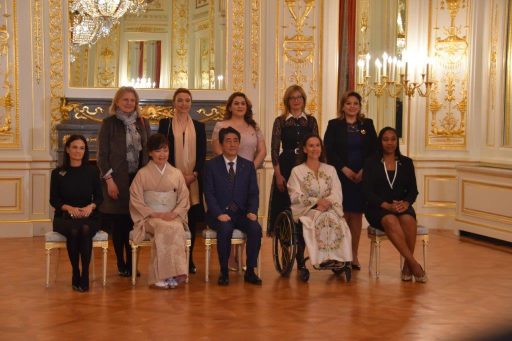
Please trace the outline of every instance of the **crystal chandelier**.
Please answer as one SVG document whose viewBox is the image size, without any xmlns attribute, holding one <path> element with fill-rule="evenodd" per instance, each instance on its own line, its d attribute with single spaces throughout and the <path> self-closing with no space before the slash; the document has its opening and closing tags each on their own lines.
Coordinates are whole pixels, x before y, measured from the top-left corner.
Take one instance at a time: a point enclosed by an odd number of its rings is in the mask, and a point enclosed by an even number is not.
<svg viewBox="0 0 512 341">
<path fill-rule="evenodd" d="M 71 29 L 72 35 L 72 41 L 74 46 L 89 45 L 94 44 L 98 39 L 109 35 L 113 26 L 119 23 L 120 18 L 127 13 L 138 15 L 146 10 L 147 6 L 153 0 L 71 0 L 70 11 L 74 14 L 73 25 Z"/>
</svg>

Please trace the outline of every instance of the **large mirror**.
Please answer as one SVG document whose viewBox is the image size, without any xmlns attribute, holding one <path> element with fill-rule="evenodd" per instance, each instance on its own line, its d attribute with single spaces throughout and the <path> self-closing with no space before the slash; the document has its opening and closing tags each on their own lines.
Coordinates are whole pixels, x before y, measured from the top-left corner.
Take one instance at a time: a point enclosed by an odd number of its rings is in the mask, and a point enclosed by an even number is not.
<svg viewBox="0 0 512 341">
<path fill-rule="evenodd" d="M 223 89 L 225 85 L 226 55 L 226 0 L 152 0 L 144 13 L 139 15 L 127 14 L 121 18 L 120 23 L 112 27 L 108 35 L 99 39 L 93 44 L 80 46 L 71 50 L 69 70 L 69 87 L 104 88 L 114 88 L 123 85 L 131 85 L 140 88 L 175 88 L 184 87 L 192 89 Z M 70 25 L 73 25 L 74 14 L 70 13 Z"/>
<path fill-rule="evenodd" d="M 358 59 L 363 60 L 370 56 L 368 71 L 369 78 L 364 86 L 360 84 L 357 89 L 366 97 L 363 110 L 369 117 L 373 118 L 376 125 L 377 131 L 386 126 L 395 127 L 401 138 L 404 127 L 404 92 L 395 91 L 399 88 L 389 84 L 384 87 L 376 87 L 377 77 L 375 73 L 377 69 L 376 64 L 378 58 L 381 63 L 384 59 L 384 52 L 388 58 L 387 75 L 387 81 L 391 80 L 390 66 L 394 66 L 389 59 L 401 60 L 406 47 L 407 21 L 407 0 L 369 0 L 357 2 L 359 16 L 358 45 Z M 358 73 L 357 80 L 361 83 L 362 75 Z M 396 74 L 392 79 L 398 83 L 399 78 Z M 360 68 L 356 65 L 356 71 L 361 72 Z"/>
</svg>

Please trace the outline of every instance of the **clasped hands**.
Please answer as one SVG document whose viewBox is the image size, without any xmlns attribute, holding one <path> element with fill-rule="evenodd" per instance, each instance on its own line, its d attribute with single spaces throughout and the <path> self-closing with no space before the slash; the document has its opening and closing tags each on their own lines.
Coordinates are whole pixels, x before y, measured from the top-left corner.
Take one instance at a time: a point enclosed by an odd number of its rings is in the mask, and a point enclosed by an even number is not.
<svg viewBox="0 0 512 341">
<path fill-rule="evenodd" d="M 320 199 L 319 198 L 316 204 L 316 209 L 322 212 L 326 212 L 327 211 L 332 207 L 332 203 L 328 200 L 323 198 Z"/>
<path fill-rule="evenodd" d="M 408 208 L 410 204 L 406 201 L 402 200 L 393 200 L 393 202 L 391 203 L 384 203 L 383 208 L 384 208 L 389 211 L 397 213 L 401 213 L 405 212 Z"/>
<path fill-rule="evenodd" d="M 177 218 L 178 216 L 178 214 L 176 212 L 172 211 L 170 212 L 154 212 L 150 214 L 150 218 L 158 218 L 167 221 L 171 221 Z"/>
<path fill-rule="evenodd" d="M 360 183 L 362 180 L 363 171 L 362 169 L 358 172 L 357 173 L 355 172 L 351 169 L 347 167 L 343 167 L 341 170 L 345 176 L 353 182 L 356 183 Z"/>
<path fill-rule="evenodd" d="M 84 207 L 75 207 L 68 205 L 63 205 L 62 209 L 68 212 L 72 218 L 86 218 L 90 216 L 96 205 L 92 203 Z"/>
</svg>

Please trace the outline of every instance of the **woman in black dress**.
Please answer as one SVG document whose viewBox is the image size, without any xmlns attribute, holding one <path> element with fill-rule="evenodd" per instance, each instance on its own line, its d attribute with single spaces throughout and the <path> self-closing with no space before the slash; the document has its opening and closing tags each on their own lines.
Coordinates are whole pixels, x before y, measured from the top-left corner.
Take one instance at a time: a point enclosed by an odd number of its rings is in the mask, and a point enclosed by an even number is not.
<svg viewBox="0 0 512 341">
<path fill-rule="evenodd" d="M 68 254 L 72 267 L 72 288 L 76 291 L 84 292 L 89 290 L 89 266 L 92 250 L 92 239 L 98 230 L 100 225 L 97 208 L 101 203 L 103 198 L 98 169 L 94 166 L 88 164 L 89 154 L 86 139 L 80 135 L 72 135 L 66 140 L 63 164 L 52 171 L 50 187 L 50 203 L 55 210 L 53 222 L 53 230 L 65 236 Z M 81 257 L 82 270 L 80 273 L 79 262 Z"/>
<path fill-rule="evenodd" d="M 353 269 L 360 270 L 360 264 L 358 258 L 358 248 L 361 232 L 364 201 L 361 181 L 363 170 L 364 160 L 375 152 L 377 135 L 372 120 L 364 117 L 361 111 L 361 96 L 356 92 L 348 92 L 342 96 L 342 107 L 338 118 L 330 120 L 324 137 L 328 163 L 335 167 L 342 184 L 344 216 L 349 226 L 352 235 Z"/>
<path fill-rule="evenodd" d="M 274 169 L 274 175 L 269 203 L 269 209 L 267 229 L 267 236 L 273 233 L 275 220 L 278 214 L 290 207 L 290 199 L 287 190 L 287 182 L 291 173 L 292 168 L 296 165 L 296 159 L 299 153 L 302 141 L 305 136 L 309 134 L 314 134 L 318 135 L 318 125 L 316 119 L 312 116 L 304 112 L 306 104 L 307 98 L 305 91 L 298 85 L 293 85 L 287 88 L 283 97 L 283 103 L 285 108 L 282 114 L 274 120 L 271 143 L 271 156 Z M 282 146 L 282 152 L 280 152 Z"/>
<path fill-rule="evenodd" d="M 201 176 L 206 156 L 206 138 L 205 125 L 197 120 L 193 120 L 190 116 L 192 101 L 192 94 L 188 89 L 180 88 L 175 91 L 173 98 L 173 104 L 175 111 L 175 116 L 171 119 L 160 119 L 158 132 L 167 137 L 169 141 L 169 163 L 180 170 L 184 177 L 190 193 L 190 208 L 188 211 L 188 223 L 191 234 L 191 243 L 189 269 L 189 273 L 196 273 L 196 268 L 192 258 L 197 225 L 204 220 L 204 209 L 202 201 L 202 182 Z"/>
<path fill-rule="evenodd" d="M 425 272 L 413 256 L 416 241 L 417 227 L 416 215 L 412 205 L 415 201 L 418 194 L 414 166 L 411 159 L 402 155 L 399 150 L 398 138 L 396 130 L 390 127 L 384 127 L 379 134 L 377 144 L 377 152 L 374 157 L 367 159 L 364 167 L 363 178 L 363 187 L 365 196 L 367 200 L 367 206 L 365 212 L 365 217 L 372 226 L 385 232 L 389 239 L 405 259 L 405 263 L 402 272 L 402 281 L 410 281 L 414 277 L 416 282 L 426 283 L 427 279 Z"/>
</svg>

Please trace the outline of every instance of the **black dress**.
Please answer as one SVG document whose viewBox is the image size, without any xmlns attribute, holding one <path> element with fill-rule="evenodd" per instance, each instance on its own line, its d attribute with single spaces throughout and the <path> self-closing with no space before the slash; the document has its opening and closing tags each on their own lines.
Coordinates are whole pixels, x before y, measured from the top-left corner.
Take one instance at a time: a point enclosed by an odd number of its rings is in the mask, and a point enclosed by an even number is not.
<svg viewBox="0 0 512 341">
<path fill-rule="evenodd" d="M 356 173 L 360 171 L 363 167 L 365 159 L 375 153 L 377 136 L 373 123 L 371 119 L 364 118 L 356 121 L 354 124 L 347 124 L 346 119 L 336 119 L 330 120 L 326 131 L 324 140 L 328 163 L 335 167 L 339 178 L 342 184 L 343 200 L 343 208 L 345 212 L 362 213 L 364 210 L 364 199 L 362 185 L 361 183 L 356 184 L 345 176 L 341 169 L 346 166 Z"/>
<path fill-rule="evenodd" d="M 279 165 L 282 176 L 288 181 L 292 169 L 297 163 L 296 158 L 304 137 L 309 134 L 318 134 L 318 125 L 316 120 L 313 116 L 307 115 L 303 115 L 298 118 L 294 118 L 289 116 L 285 119 L 284 117 L 280 116 L 276 118 L 273 126 L 271 146 L 272 165 Z M 282 192 L 277 188 L 275 176 L 274 175 L 272 184 L 269 205 L 267 229 L 267 235 L 271 235 L 274 229 L 274 223 L 278 214 L 290 207 L 290 199 L 287 191 Z M 279 153 L 282 145 L 282 151 L 279 155 Z"/>
<path fill-rule="evenodd" d="M 388 173 L 387 175 L 381 158 L 376 156 L 367 160 L 364 167 L 363 176 L 363 188 L 366 201 L 365 217 L 372 226 L 383 231 L 381 220 L 385 215 L 392 214 L 397 216 L 407 214 L 416 218 L 415 212 L 412 206 L 416 199 L 418 194 L 414 165 L 410 158 L 403 156 L 397 157 L 397 163 L 396 170 Z M 392 204 L 393 200 L 403 200 L 408 202 L 409 206 L 407 210 L 401 213 L 392 212 L 382 208 L 381 205 L 384 201 Z M 393 181 L 394 176 L 396 171 L 396 179 Z M 393 184 L 392 188 L 390 182 Z"/>
<path fill-rule="evenodd" d="M 50 203 L 55 209 L 53 224 L 53 230 L 65 236 L 67 240 L 67 249 L 73 272 L 73 277 L 72 284 L 77 287 L 88 288 L 88 271 L 92 249 L 92 238 L 100 228 L 100 222 L 97 208 L 86 218 L 73 218 L 66 212 L 61 209 L 64 204 L 76 207 L 84 207 L 92 203 L 99 207 L 103 200 L 101 184 L 98 170 L 95 166 L 87 165 L 83 165 L 79 167 L 69 167 L 68 169 L 58 168 L 54 169 L 51 174 L 50 193 Z M 81 258 L 82 266 L 82 272 L 80 276 L 79 268 L 79 258 Z"/>
</svg>

